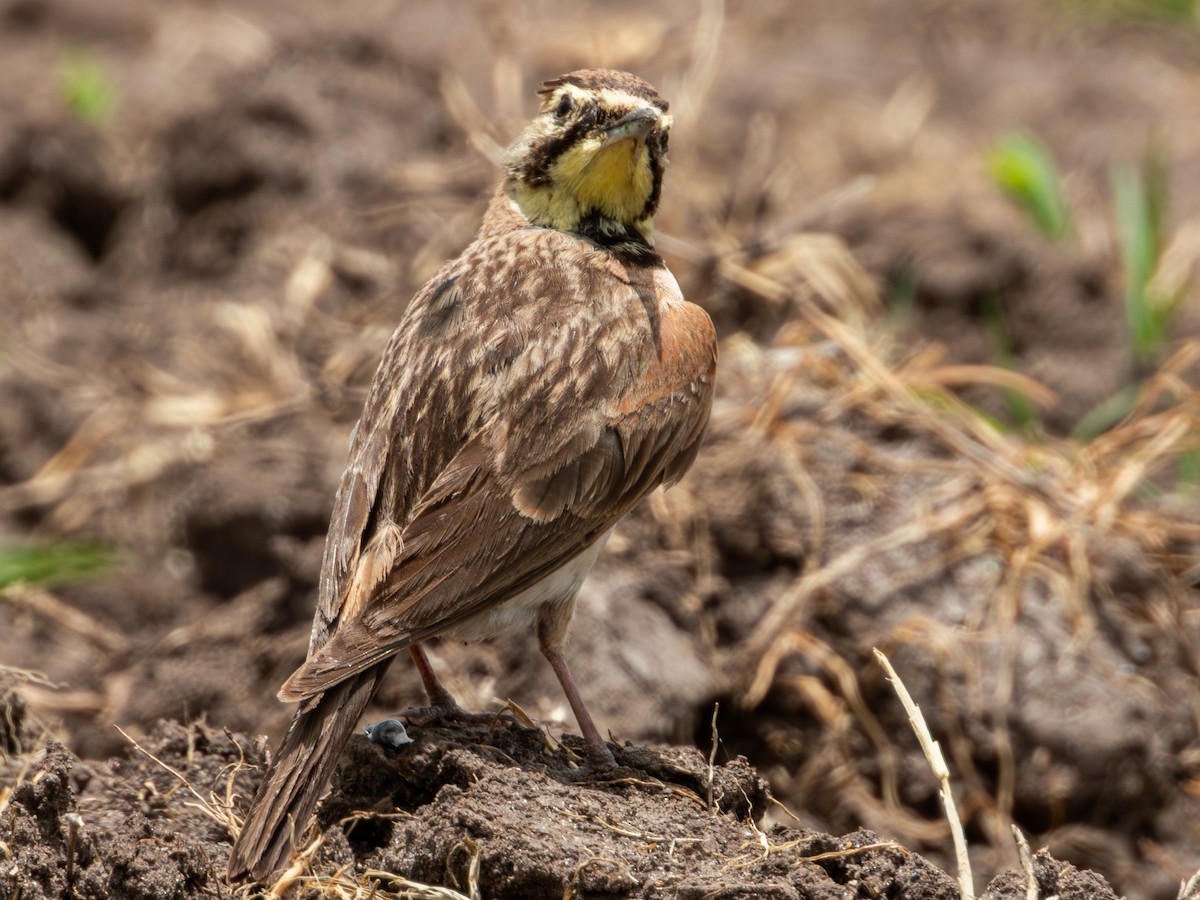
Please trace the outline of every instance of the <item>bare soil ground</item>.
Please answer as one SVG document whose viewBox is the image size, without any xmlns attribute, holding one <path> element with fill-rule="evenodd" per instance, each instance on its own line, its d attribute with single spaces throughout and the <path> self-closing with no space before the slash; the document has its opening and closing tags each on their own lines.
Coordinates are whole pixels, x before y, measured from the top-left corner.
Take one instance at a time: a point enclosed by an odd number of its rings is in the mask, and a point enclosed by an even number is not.
<svg viewBox="0 0 1200 900">
<path fill-rule="evenodd" d="M 277 739 L 290 713 L 273 694 L 304 653 L 324 532 L 349 434 L 380 351 L 412 290 L 469 241 L 495 179 L 495 156 L 530 112 L 537 81 L 582 65 L 626 66 L 659 85 L 677 114 L 661 243 L 687 294 L 710 310 L 724 337 L 718 399 L 705 451 L 685 483 L 645 504 L 614 536 L 583 593 L 571 656 L 597 718 L 625 748 L 618 778 L 581 780 L 568 750 L 531 729 L 415 729 L 416 745 L 393 752 L 356 739 L 287 883 L 300 895 L 546 897 L 957 897 L 938 788 L 870 648 L 887 651 L 946 751 L 983 897 L 1028 897 L 1010 824 L 1030 836 L 1039 897 L 1168 900 L 1200 866 L 1200 614 L 1195 486 L 1177 475 L 1196 447 L 1198 305 L 1191 292 L 1156 375 L 1138 370 L 1126 334 L 1106 172 L 1158 140 L 1170 161 L 1172 266 L 1195 276 L 1200 218 L 1200 37 L 1194 27 L 1084 18 L 1053 2 L 821 2 L 610 4 L 591 9 L 546 3 L 181 3 L 0 0 L 0 545 L 91 538 L 115 548 L 117 564 L 90 582 L 12 587 L 0 595 L 0 897 L 222 897 L 254 890 L 222 884 L 229 834 L 254 787 L 267 733 Z M 483 646 L 435 646 L 435 661 L 465 707 L 498 708 L 509 696 L 556 735 L 574 724 L 528 634 Z M 1042 239 L 988 180 L 984 158 L 997 136 L 1019 126 L 1035 130 L 1059 156 L 1079 233 L 1063 244 Z M 1036 440 L 986 424 L 1018 377 L 969 367 L 997 362 L 984 311 L 1000 303 L 1020 371 L 1056 392 Z M 1086 445 L 1062 437 L 1103 399 L 1136 382 L 1142 399 L 1127 422 Z M 63 101 L 64 66 L 94 65 L 119 103 L 94 121 Z M 380 719 L 420 698 L 416 675 L 397 665 L 371 716 Z M 716 766 L 707 765 L 718 701 Z"/>
</svg>

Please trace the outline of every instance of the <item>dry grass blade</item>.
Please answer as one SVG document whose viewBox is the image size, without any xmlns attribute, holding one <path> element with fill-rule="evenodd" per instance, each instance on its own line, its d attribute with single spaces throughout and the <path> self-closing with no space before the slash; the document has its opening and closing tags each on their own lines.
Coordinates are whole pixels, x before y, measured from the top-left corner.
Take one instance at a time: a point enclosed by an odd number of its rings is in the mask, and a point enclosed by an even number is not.
<svg viewBox="0 0 1200 900">
<path fill-rule="evenodd" d="M 56 682 L 51 679 L 44 672 L 4 665 L 0 665 L 0 674 L 14 677 L 19 680 L 31 684 L 38 685 L 51 690 L 60 690 L 66 687 L 65 683 Z"/>
<path fill-rule="evenodd" d="M 447 887 L 428 885 L 410 880 L 398 875 L 380 870 L 367 870 L 362 877 L 373 882 L 371 894 L 337 895 L 357 898 L 374 897 L 383 899 L 392 898 L 399 900 L 471 900 L 468 896 Z M 379 888 L 381 884 L 390 884 L 390 889 Z"/>
<path fill-rule="evenodd" d="M 639 831 L 626 828 L 593 814 L 580 814 L 564 812 L 565 818 L 589 822 L 620 836 L 636 839 L 648 845 L 666 844 L 673 849 L 676 845 L 699 844 L 704 842 L 705 838 L 701 837 L 694 837 L 656 834 L 651 832 Z"/>
<path fill-rule="evenodd" d="M 124 652 L 128 644 L 124 635 L 108 627 L 83 611 L 64 602 L 46 590 L 26 584 L 16 584 L 0 592 L 0 598 L 12 604 L 44 617 L 52 623 L 76 634 L 110 652 L 119 653 Z"/>
<path fill-rule="evenodd" d="M 964 365 L 944 365 L 921 375 L 906 379 L 907 383 L 914 388 L 989 385 L 1019 392 L 1033 402 L 1044 407 L 1053 406 L 1057 401 L 1057 394 L 1031 378 L 1015 371 L 992 366 Z"/>
<path fill-rule="evenodd" d="M 21 767 L 13 780 L 13 784 L 0 790 L 0 817 L 6 813 L 15 789 L 27 780 L 34 765 L 35 754 L 25 754 Z M 3 758 L 6 763 L 10 762 L 6 753 Z"/>
<path fill-rule="evenodd" d="M 588 869 L 601 866 L 608 866 L 627 879 L 632 879 L 628 865 L 620 860 L 603 857 L 591 857 L 581 862 L 576 868 L 563 896 L 563 900 L 578 900 L 587 895 L 579 894 L 579 880 L 583 873 Z"/>
<path fill-rule="evenodd" d="M 283 897 L 296 885 L 302 883 L 306 880 L 305 872 L 310 869 L 310 862 L 324 842 L 324 836 L 318 833 L 308 845 L 294 855 L 288 868 L 283 872 L 272 886 L 268 894 L 269 897 Z M 344 873 L 340 871 L 334 874 L 335 879 Z"/>
<path fill-rule="evenodd" d="M 973 880 L 965 837 L 949 783 L 949 770 L 938 744 L 933 738 L 920 710 L 890 662 L 882 652 L 875 648 L 874 655 L 892 683 L 903 706 L 924 753 L 940 786 L 940 794 L 954 844 L 959 878 L 960 894 L 963 900 L 974 900 Z"/>
<path fill-rule="evenodd" d="M 1017 845 L 1020 861 L 1025 878 L 1026 892 L 1026 900 L 1038 900 L 1039 892 L 1038 883 L 1034 871 L 1032 854 L 1027 840 L 1022 832 L 1016 825 L 1011 825 L 1011 832 Z"/>
<path fill-rule="evenodd" d="M 876 538 L 853 547 L 832 561 L 811 573 L 803 575 L 777 600 L 760 620 L 747 642 L 748 653 L 755 659 L 767 659 L 770 647 L 789 626 L 799 620 L 799 612 L 810 597 L 818 591 L 828 588 L 872 559 L 905 546 L 930 540 L 944 534 L 965 531 L 969 523 L 985 509 L 984 500 L 972 495 L 929 515 L 914 517 L 913 521 Z M 775 671 L 760 664 L 752 684 L 747 691 L 747 702 L 754 706 L 765 694 Z"/>
<path fill-rule="evenodd" d="M 196 805 L 209 819 L 225 828 L 232 837 L 236 838 L 239 824 L 229 808 L 220 803 L 211 795 L 206 799 L 183 774 L 144 748 L 118 725 L 113 726 L 134 748 L 171 775 L 184 787 L 188 790 L 197 801 Z"/>
<path fill-rule="evenodd" d="M 746 697 L 748 703 L 759 703 L 774 677 L 775 670 L 785 656 L 798 655 L 809 659 L 830 675 L 838 686 L 841 699 L 852 711 L 875 748 L 880 769 L 880 791 L 887 807 L 895 813 L 901 808 L 893 748 L 885 730 L 863 698 L 853 667 L 831 647 L 811 634 L 798 628 L 789 628 L 776 639 L 760 662 L 755 680 Z M 832 726 L 841 707 L 827 693 L 823 685 L 815 679 L 799 679 L 792 684 L 792 691 L 804 698 L 811 708 L 831 710 L 818 716 Z"/>
<path fill-rule="evenodd" d="M 99 691 L 76 691 L 50 690 L 33 687 L 27 687 L 25 693 L 31 707 L 41 713 L 87 715 L 97 715 L 103 712 L 110 702 L 109 694 Z"/>
<path fill-rule="evenodd" d="M 158 480 L 175 468 L 206 461 L 211 453 L 212 443 L 206 434 L 189 433 L 172 437 L 148 438 L 142 443 L 128 448 L 118 459 L 69 471 L 50 471 L 38 474 L 29 480 L 0 488 L 0 510 L 11 510 L 69 500 L 90 499 L 123 493 Z"/>
<path fill-rule="evenodd" d="M 1025 464 L 1024 456 L 1028 448 L 998 432 L 981 416 L 948 391 L 939 391 L 935 406 L 917 388 L 921 381 L 929 383 L 929 374 L 893 369 L 869 344 L 859 329 L 822 309 L 816 302 L 829 288 L 818 283 L 816 296 L 807 295 L 730 259 L 721 259 L 719 273 L 731 283 L 777 305 L 793 303 L 806 321 L 839 347 L 851 361 L 867 387 L 894 407 L 893 417 L 925 431 L 958 456 L 974 463 L 980 475 L 1053 503 L 1055 499 L 1044 478 Z M 1014 386 L 1031 391 L 1036 398 L 1049 399 L 1045 391 L 1019 378 Z M 988 376 L 991 381 L 1000 384 L 1005 375 Z M 825 267 L 819 266 L 815 271 L 818 278 Z"/>
<path fill-rule="evenodd" d="M 715 702 L 711 719 L 711 738 L 712 744 L 708 760 L 706 787 L 706 804 L 707 810 L 710 814 L 714 814 L 714 790 L 713 786 L 715 762 L 719 741 L 717 723 L 719 704 Z"/>
<path fill-rule="evenodd" d="M 706 98 L 715 76 L 719 56 L 720 40 L 725 18 L 724 0 L 703 0 L 697 21 L 690 62 L 682 84 L 676 93 L 680 119 L 687 120 L 698 117 L 705 104 Z"/>
<path fill-rule="evenodd" d="M 503 144 L 496 136 L 496 130 L 489 119 L 475 102 L 465 84 L 460 77 L 447 72 L 441 77 L 440 88 L 443 101 L 449 114 L 464 132 L 472 146 L 495 166 L 500 166 L 505 148 Z"/>
<path fill-rule="evenodd" d="M 469 837 L 463 837 L 457 846 L 450 851 L 447 858 L 447 867 L 449 868 L 455 856 L 461 851 L 466 853 L 468 857 L 466 884 L 470 900 L 480 900 L 481 894 L 479 878 L 481 863 L 482 849 L 478 842 Z"/>
<path fill-rule="evenodd" d="M 893 850 L 908 856 L 910 851 L 894 841 L 883 841 L 862 845 L 854 845 L 840 849 L 801 857 L 807 862 L 817 862 L 830 859 L 844 859 L 880 850 Z M 756 862 L 764 856 L 785 853 L 807 843 L 809 839 L 803 838 L 789 841 L 779 844 L 771 844 L 765 841 L 765 835 L 760 834 L 763 838 L 764 853 L 760 856 L 756 851 L 752 860 L 737 859 L 729 868 L 743 868 Z"/>
<path fill-rule="evenodd" d="M 804 857 L 807 861 L 814 862 L 830 859 L 845 858 L 877 850 L 895 850 L 905 853 L 909 852 L 903 847 L 893 841 L 884 841 L 875 843 L 852 847 L 841 850 L 831 851 Z"/>
</svg>

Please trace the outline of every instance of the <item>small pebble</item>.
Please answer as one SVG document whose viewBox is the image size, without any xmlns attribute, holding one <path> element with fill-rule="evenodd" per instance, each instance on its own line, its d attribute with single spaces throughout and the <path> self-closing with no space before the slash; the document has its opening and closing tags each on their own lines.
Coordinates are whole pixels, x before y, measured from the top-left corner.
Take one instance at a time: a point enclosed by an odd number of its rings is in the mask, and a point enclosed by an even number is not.
<svg viewBox="0 0 1200 900">
<path fill-rule="evenodd" d="M 370 741 L 396 749 L 412 743 L 413 739 L 409 736 L 404 724 L 399 719 L 387 719 L 372 725 L 368 725 L 365 730 L 367 736 Z"/>
</svg>

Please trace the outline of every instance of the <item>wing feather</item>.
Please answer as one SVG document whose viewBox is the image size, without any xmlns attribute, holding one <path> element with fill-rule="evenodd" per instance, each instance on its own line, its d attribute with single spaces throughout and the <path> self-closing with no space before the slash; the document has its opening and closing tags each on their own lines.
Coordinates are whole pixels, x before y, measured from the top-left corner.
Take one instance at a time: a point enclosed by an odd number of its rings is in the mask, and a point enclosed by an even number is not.
<svg viewBox="0 0 1200 900">
<path fill-rule="evenodd" d="M 666 479 L 674 460 L 695 445 L 708 410 L 701 409 L 655 435 L 636 432 L 638 445 L 646 449 L 637 472 L 625 466 L 616 427 L 560 471 L 590 476 L 562 490 L 572 498 L 552 519 L 531 518 L 521 508 L 516 494 L 528 492 L 526 484 L 506 492 L 484 446 L 477 442 L 465 450 L 436 485 L 402 536 L 402 550 L 385 584 L 381 584 L 360 615 L 344 621 L 326 645 L 289 679 L 281 695 L 293 700 L 311 697 L 414 643 L 433 637 L 517 594 L 547 576 L 603 535 L 644 496 Z M 636 424 L 645 427 L 657 419 L 643 415 Z"/>
<path fill-rule="evenodd" d="M 438 355 L 421 317 L 420 300 L 394 335 L 368 403 L 335 507 L 335 523 L 342 533 L 328 542 L 320 603 L 311 658 L 286 683 L 280 697 L 293 700 L 310 698 L 412 644 L 441 633 L 519 594 L 589 547 L 656 486 L 677 480 L 691 462 L 708 418 L 717 345 L 710 321 L 701 311 L 679 301 L 673 314 L 658 322 L 639 291 L 607 271 L 591 272 L 592 283 L 574 284 L 573 293 L 598 300 L 587 304 L 575 301 L 560 269 L 547 287 L 531 275 L 518 288 L 477 279 L 469 265 L 462 275 L 438 276 L 433 283 L 455 280 L 455 317 L 439 316 L 439 327 L 462 327 L 453 370 Z M 399 528 L 390 565 L 354 566 L 383 523 Z M 421 433 L 421 448 L 442 448 L 442 454 L 404 455 L 406 429 Z M 397 386 L 396 380 L 412 369 L 425 373 L 423 383 Z M 441 422 L 445 432 L 436 440 L 426 436 L 432 422 Z M 540 311 L 537 334 L 526 334 L 532 311 Z M 391 410 L 380 397 L 401 398 Z M 553 233 L 546 240 L 571 240 Z"/>
</svg>

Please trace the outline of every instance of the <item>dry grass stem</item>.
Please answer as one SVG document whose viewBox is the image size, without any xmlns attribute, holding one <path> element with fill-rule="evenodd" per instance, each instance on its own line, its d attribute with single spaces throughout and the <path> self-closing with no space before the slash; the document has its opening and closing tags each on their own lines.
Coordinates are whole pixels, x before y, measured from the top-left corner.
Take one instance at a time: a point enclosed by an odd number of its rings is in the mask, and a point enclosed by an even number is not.
<svg viewBox="0 0 1200 900">
<path fill-rule="evenodd" d="M 676 115 L 682 120 L 697 118 L 704 107 L 717 70 L 721 35 L 725 21 L 725 0 L 701 0 L 688 67 L 676 95 L 679 111 Z"/>
<path fill-rule="evenodd" d="M 239 825 L 230 807 L 218 799 L 211 792 L 207 798 L 199 792 L 183 774 L 144 748 L 118 725 L 113 726 L 134 748 L 176 779 L 179 785 L 187 789 L 197 802 L 191 805 L 203 812 L 209 819 L 225 828 L 232 837 L 236 838 Z M 231 791 L 231 785 L 227 785 L 227 791 Z"/>
<path fill-rule="evenodd" d="M 470 145 L 495 166 L 500 166 L 505 148 L 504 144 L 497 137 L 496 129 L 472 97 L 461 77 L 445 71 L 440 79 L 440 89 L 446 109 L 467 137 Z"/>
<path fill-rule="evenodd" d="M 965 900 L 974 900 L 973 880 L 965 837 L 950 786 L 950 773 L 938 744 L 933 738 L 921 712 L 888 659 L 880 650 L 874 649 L 874 655 L 892 683 L 903 706 L 923 751 L 940 786 L 940 794 L 955 849 L 961 897 Z"/>
<path fill-rule="evenodd" d="M 713 711 L 711 719 L 711 739 L 712 743 L 708 759 L 706 790 L 706 805 L 708 813 L 713 814 L 714 810 L 714 790 L 713 785 L 715 766 L 715 760 L 719 743 L 719 738 L 717 726 L 717 720 L 719 709 L 719 703 L 714 702 Z"/>
<path fill-rule="evenodd" d="M 128 645 L 126 637 L 105 625 L 86 613 L 64 602 L 46 590 L 32 585 L 17 583 L 0 592 L 0 598 L 14 605 L 41 616 L 53 623 L 90 641 L 107 651 L 115 653 L 123 653 Z"/>
<path fill-rule="evenodd" d="M 1025 878 L 1026 892 L 1026 900 L 1038 900 L 1039 890 L 1034 870 L 1032 853 L 1027 840 L 1022 832 L 1016 825 L 1011 825 L 1011 832 L 1017 846 L 1023 873 Z"/>
<path fill-rule="evenodd" d="M 80 714 L 85 715 L 102 713 L 109 705 L 109 696 L 105 693 L 93 691 L 75 691 L 49 690 L 33 687 L 23 689 L 31 707 L 42 713 L 61 714 Z"/>
<path fill-rule="evenodd" d="M 269 897 L 284 897 L 294 885 L 305 882 L 305 873 L 310 867 L 310 862 L 324 842 L 324 834 L 317 834 L 308 845 L 294 855 L 288 868 L 283 872 L 272 886 L 268 894 Z M 338 871 L 333 878 L 339 878 L 343 873 Z"/>
<path fill-rule="evenodd" d="M 884 841 L 875 843 L 852 847 L 841 850 L 827 852 L 804 857 L 807 861 L 816 862 L 827 859 L 845 858 L 876 850 L 895 850 L 905 854 L 910 853 L 907 849 L 892 841 Z"/>
<path fill-rule="evenodd" d="M 969 522 L 986 509 L 981 497 L 966 497 L 960 502 L 928 515 L 915 515 L 911 521 L 873 540 L 856 545 L 822 567 L 797 579 L 789 589 L 776 600 L 759 622 L 746 643 L 749 656 L 762 659 L 744 696 L 750 707 L 761 701 L 770 685 L 779 659 L 768 651 L 790 624 L 801 621 L 800 612 L 810 597 L 818 591 L 831 587 L 847 575 L 857 571 L 870 560 L 908 545 L 922 543 L 946 534 L 956 534 L 966 529 Z"/>
<path fill-rule="evenodd" d="M 666 835 L 662 835 L 625 828 L 605 820 L 595 815 L 564 812 L 564 817 L 576 820 L 590 822 L 616 834 L 638 840 L 649 845 L 667 844 L 673 849 L 675 845 L 688 844 L 702 844 L 705 838 Z"/>
<path fill-rule="evenodd" d="M 314 880 L 305 882 L 344 900 L 367 900 L 370 896 L 383 900 L 471 900 L 466 895 L 447 887 L 429 885 L 409 880 L 393 873 L 371 869 L 363 873 L 361 881 L 354 881 L 341 875 L 337 882 L 328 881 L 318 882 Z M 385 884 L 390 886 L 385 890 L 379 887 Z M 371 883 L 366 886 L 362 882 Z"/>
<path fill-rule="evenodd" d="M 11 676 L 23 682 L 43 687 L 50 690 L 60 690 L 66 687 L 66 684 L 54 681 L 46 674 L 40 671 L 4 665 L 0 665 L 0 675 Z"/>
<path fill-rule="evenodd" d="M 619 860 L 602 857 L 594 857 L 583 861 L 575 869 L 566 890 L 563 895 L 563 900 L 575 900 L 586 895 L 579 893 L 579 880 L 583 872 L 590 868 L 601 866 L 609 866 L 616 870 L 628 879 L 632 880 L 633 876 L 626 864 Z"/>
<path fill-rule="evenodd" d="M 464 837 L 448 854 L 446 862 L 447 871 L 451 871 L 452 878 L 454 877 L 451 868 L 453 858 L 461 851 L 466 853 L 468 857 L 466 885 L 468 890 L 469 900 L 480 900 L 481 892 L 479 880 L 482 852 L 482 848 L 477 841 L 469 837 Z"/>
</svg>

